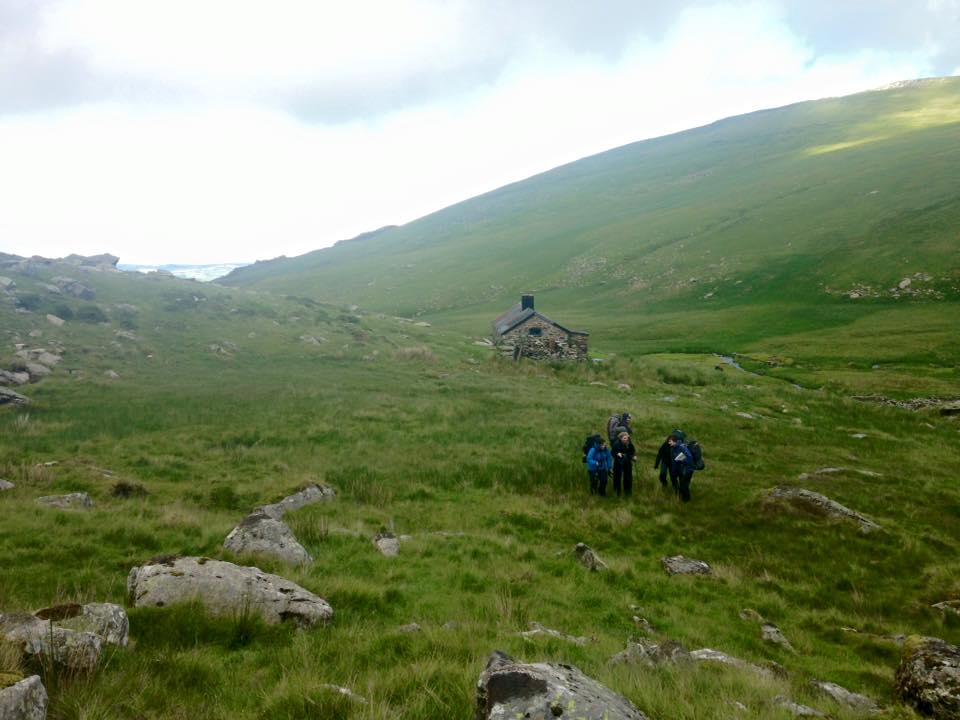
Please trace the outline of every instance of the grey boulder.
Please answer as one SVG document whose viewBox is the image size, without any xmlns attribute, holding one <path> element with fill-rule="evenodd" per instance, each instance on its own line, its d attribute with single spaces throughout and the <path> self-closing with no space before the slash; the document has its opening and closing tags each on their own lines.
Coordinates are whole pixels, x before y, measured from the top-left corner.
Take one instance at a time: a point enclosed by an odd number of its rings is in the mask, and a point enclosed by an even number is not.
<svg viewBox="0 0 960 720">
<path fill-rule="evenodd" d="M 313 558 L 299 542 L 286 524 L 261 512 L 253 512 L 228 534 L 224 542 L 225 548 L 238 554 L 257 554 L 271 557 L 292 565 L 308 564 L 313 562 Z"/>
<path fill-rule="evenodd" d="M 284 498 L 278 502 L 257 507 L 254 512 L 260 512 L 274 519 L 281 519 L 284 514 L 311 504 L 333 500 L 336 496 L 334 489 L 328 486 L 322 486 L 314 484 L 309 486 L 298 492 Z"/>
<path fill-rule="evenodd" d="M 940 639 L 912 636 L 905 641 L 900 665 L 895 676 L 895 691 L 900 698 L 923 714 L 942 720 L 960 720 L 960 647 L 949 644 Z"/>
<path fill-rule="evenodd" d="M 8 404 L 19 405 L 26 405 L 31 402 L 30 398 L 16 392 L 0 385 L 0 405 Z"/>
<path fill-rule="evenodd" d="M 776 674 L 772 669 L 753 664 L 715 649 L 705 648 L 697 650 L 691 651 L 689 656 L 694 660 L 699 662 L 714 663 L 731 666 L 739 669 L 748 671 L 761 677 L 768 678 L 773 678 Z"/>
<path fill-rule="evenodd" d="M 0 370 L 0 385 L 23 385 L 28 383 L 30 379 L 29 373 L 20 371 L 16 371 Z"/>
<path fill-rule="evenodd" d="M 58 627 L 79 632 L 92 632 L 101 638 L 104 642 L 124 647 L 128 645 L 129 627 L 129 620 L 125 611 L 121 606 L 111 603 L 89 603 L 84 605 L 76 604 L 65 604 L 39 610 L 33 614 L 40 619 L 52 621 Z"/>
<path fill-rule="evenodd" d="M 379 533 L 373 537 L 373 543 L 380 553 L 387 557 L 394 557 L 398 555 L 400 550 L 400 539 L 391 533 Z"/>
<path fill-rule="evenodd" d="M 17 646 L 24 655 L 30 657 L 52 657 L 57 661 L 68 667 L 80 670 L 89 670 L 96 666 L 102 653 L 103 641 L 99 636 L 91 632 L 76 631 L 60 627 L 50 620 L 44 620 L 27 613 L 7 613 L 0 615 L 0 635 L 9 643 Z"/>
<path fill-rule="evenodd" d="M 274 624 L 289 620 L 304 628 L 328 622 L 332 618 L 333 610 L 326 600 L 279 576 L 266 573 L 255 567 L 241 566 L 228 562 L 196 557 L 159 558 L 145 565 L 132 568 L 127 579 L 129 605 L 136 607 L 161 607 L 198 600 L 214 615 L 232 614 L 249 611 L 260 615 L 267 623 Z"/>
<path fill-rule="evenodd" d="M 679 574 L 696 575 L 708 575 L 712 574 L 712 569 L 706 562 L 699 560 L 689 558 L 679 555 L 680 556 L 667 557 L 661 558 L 661 563 L 668 574 L 673 575 Z"/>
<path fill-rule="evenodd" d="M 675 664 L 692 660 L 690 654 L 683 645 L 675 641 L 657 642 L 647 639 L 642 639 L 635 641 L 629 641 L 625 650 L 611 657 L 610 662 L 614 664 L 640 664 L 651 667 L 668 663 Z"/>
<path fill-rule="evenodd" d="M 87 509 L 93 507 L 94 503 L 88 494 L 84 492 L 78 492 L 69 494 L 54 496 L 44 496 L 36 498 L 35 502 L 44 506 L 62 509 Z"/>
<path fill-rule="evenodd" d="M 0 717 L 4 720 L 45 720 L 47 714 L 48 696 L 39 676 L 33 675 L 5 687 L 0 680 Z"/>
<path fill-rule="evenodd" d="M 848 708 L 871 714 L 879 712 L 880 708 L 875 701 L 868 697 L 857 693 L 852 692 L 841 686 L 831 682 L 817 681 L 812 681 L 811 686 L 822 694 L 830 698 L 839 704 Z"/>
<path fill-rule="evenodd" d="M 592 572 L 598 572 L 605 571 L 609 568 L 604 561 L 588 546 L 581 542 L 576 545 L 573 552 L 583 566 Z"/>
<path fill-rule="evenodd" d="M 16 488 L 15 484 L 5 479 L 0 479 L 0 491 L 10 490 Z"/>
<path fill-rule="evenodd" d="M 512 720 L 516 718 L 529 718 L 533 720 L 546 720 L 554 718 L 568 718 L 572 720 L 649 720 L 630 701 L 589 677 L 573 666 L 556 663 L 519 663 L 498 650 L 492 654 L 478 681 L 476 720 Z"/>
<path fill-rule="evenodd" d="M 767 496 L 767 502 L 786 503 L 820 515 L 854 521 L 862 533 L 869 533 L 880 529 L 879 525 L 857 512 L 821 494 L 802 488 L 780 486 L 772 489 Z"/>
</svg>

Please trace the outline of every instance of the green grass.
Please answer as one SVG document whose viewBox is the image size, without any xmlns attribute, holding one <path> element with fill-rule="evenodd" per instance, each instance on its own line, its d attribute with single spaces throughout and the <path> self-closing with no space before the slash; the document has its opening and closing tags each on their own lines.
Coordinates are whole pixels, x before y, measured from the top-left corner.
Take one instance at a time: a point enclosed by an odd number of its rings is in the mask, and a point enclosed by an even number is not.
<svg viewBox="0 0 960 720">
<path fill-rule="evenodd" d="M 224 536 L 253 507 L 320 480 L 338 488 L 337 501 L 303 508 L 286 519 L 317 562 L 295 570 L 258 557 L 257 566 L 283 575 L 326 598 L 336 610 L 332 626 L 309 631 L 267 626 L 251 616 L 212 618 L 196 606 L 131 610 L 131 647 L 113 652 L 92 676 L 46 671 L 54 720 L 101 718 L 473 718 L 474 685 L 490 651 L 500 648 L 522 659 L 569 661 L 624 694 L 655 718 L 727 718 L 732 700 L 745 703 L 748 718 L 786 717 L 772 702 L 781 693 L 846 719 L 854 715 L 808 693 L 808 678 L 831 680 L 892 706 L 891 717 L 911 718 L 890 696 L 898 655 L 895 645 L 842 631 L 850 626 L 874 633 L 921 633 L 960 642 L 960 624 L 930 609 L 930 603 L 960 595 L 960 493 L 951 473 L 960 458 L 957 423 L 930 413 L 915 413 L 849 401 L 842 379 L 822 390 L 798 390 L 777 374 L 808 372 L 805 357 L 827 356 L 831 337 L 813 332 L 791 365 L 776 337 L 749 357 L 781 359 L 764 377 L 726 368 L 710 355 L 616 353 L 600 365 L 532 365 L 496 361 L 451 320 L 426 328 L 387 316 L 305 305 L 299 300 L 164 280 L 107 275 L 88 277 L 113 324 L 49 326 L 40 315 L 4 313 L 5 328 L 23 338 L 32 327 L 44 331 L 32 344 L 63 342 L 65 358 L 53 376 L 27 389 L 32 407 L 0 412 L 0 474 L 18 485 L 0 497 L 0 610 L 30 610 L 60 601 L 125 601 L 127 571 L 159 553 L 177 553 L 240 560 L 221 549 Z M 777 660 L 791 671 L 788 680 L 761 680 L 738 671 L 704 667 L 639 670 L 606 663 L 636 632 L 631 616 L 646 616 L 662 635 L 694 648 L 710 646 L 755 662 Z M 582 437 L 601 428 L 610 411 L 632 411 L 640 455 L 636 495 L 630 500 L 589 498 L 580 457 Z M 826 465 L 881 472 L 814 476 L 802 483 L 869 515 L 885 530 L 862 537 L 853 526 L 765 506 L 762 492 Z M 680 425 L 703 443 L 708 469 L 694 478 L 694 502 L 683 507 L 659 489 L 651 464 L 664 434 Z M 667 578 L 658 559 L 678 553 L 707 560 L 717 569 L 713 578 Z M 797 649 L 796 655 L 761 642 L 756 626 L 737 617 L 743 607 L 752 607 L 780 626 Z M 38 494 L 89 491 L 98 505 L 90 512 L 58 512 L 32 503 Z M 548 638 L 526 640 L 516 635 L 532 621 L 596 640 L 581 648 Z M 590 575 L 570 555 L 581 540 L 596 549 L 612 568 L 607 575 Z M 380 557 L 370 539 L 383 529 L 410 536 L 397 559 Z M 136 341 L 117 338 L 116 302 L 136 304 Z M 146 495 L 117 497 L 112 489 L 119 481 L 143 485 Z M 941 367 L 928 378 L 956 394 L 956 379 Z M 348 687 L 369 701 L 364 705 L 324 688 L 325 683 Z M 895 367 L 855 373 L 862 386 Z M 238 346 L 225 355 L 208 348 L 226 340 Z M 412 636 L 397 629 L 412 621 L 424 628 Z M 319 346 L 302 342 L 300 335 L 324 336 Z"/>
</svg>

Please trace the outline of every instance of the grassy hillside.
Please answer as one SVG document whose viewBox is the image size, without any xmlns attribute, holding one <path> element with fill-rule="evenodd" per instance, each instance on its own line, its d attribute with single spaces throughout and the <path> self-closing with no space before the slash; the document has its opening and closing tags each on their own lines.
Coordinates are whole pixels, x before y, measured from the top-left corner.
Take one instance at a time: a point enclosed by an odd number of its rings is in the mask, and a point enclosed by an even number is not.
<svg viewBox="0 0 960 720">
<path fill-rule="evenodd" d="M 223 283 L 289 292 L 408 316 L 424 315 L 470 333 L 486 333 L 491 319 L 526 291 L 536 291 L 539 308 L 567 324 L 591 331 L 594 348 L 632 353 L 687 350 L 802 355 L 806 346 L 828 346 L 845 359 L 865 366 L 897 364 L 906 356 L 949 367 L 955 363 L 960 299 L 960 185 L 960 78 L 946 78 L 749 114 L 674 135 L 616 148 L 453 206 L 401 227 L 299 257 L 261 263 L 232 273 Z M 888 338 L 882 345 L 857 341 L 850 331 Z M 805 358 L 814 368 L 830 360 L 817 350 Z M 895 393 L 900 382 L 892 377 L 886 388 Z"/>
<path fill-rule="evenodd" d="M 721 720 L 743 704 L 736 717 L 783 720 L 791 716 L 774 702 L 782 694 L 846 720 L 859 715 L 811 692 L 809 679 L 830 680 L 877 699 L 893 718 L 915 718 L 890 693 L 899 650 L 883 635 L 921 633 L 960 643 L 960 621 L 929 606 L 960 595 L 960 493 L 953 470 L 960 461 L 958 422 L 938 415 L 861 403 L 827 390 L 803 390 L 777 378 L 715 368 L 715 357 L 653 353 L 575 366 L 500 363 L 475 342 L 470 315 L 452 315 L 429 327 L 387 315 L 267 292 L 226 289 L 160 276 L 140 277 L 51 265 L 24 273 L 2 270 L 17 286 L 0 298 L 0 362 L 15 365 L 14 344 L 63 348 L 63 360 L 48 379 L 21 388 L 33 405 L 0 409 L 0 474 L 18 486 L 0 494 L 0 611 L 31 610 L 62 601 L 124 601 L 128 569 L 162 553 L 195 554 L 247 562 L 289 578 L 329 600 L 336 612 L 332 626 L 308 631 L 266 626 L 249 617 L 209 618 L 198 606 L 130 610 L 132 643 L 85 676 L 39 666 L 52 697 L 52 720 L 323 718 L 444 720 L 473 718 L 474 684 L 489 652 L 499 647 L 522 659 L 570 661 L 625 695 L 656 720 Z M 293 570 L 261 558 L 235 558 L 221 548 L 224 537 L 251 508 L 315 481 L 331 483 L 340 497 L 286 517 L 317 563 Z M 635 498 L 589 498 L 579 453 L 582 437 L 625 408 L 634 412 L 640 458 Z M 766 680 L 747 671 L 704 666 L 618 667 L 607 660 L 640 631 L 631 617 L 646 617 L 662 639 L 718 649 L 754 662 L 778 661 L 790 675 Z M 662 436 L 678 425 L 703 441 L 708 468 L 694 479 L 694 502 L 684 506 L 660 490 L 650 467 Z M 863 512 L 884 528 L 868 537 L 849 524 L 765 504 L 767 487 L 801 483 Z M 712 563 L 714 578 L 667 578 L 658 559 L 680 553 Z M 35 496 L 87 490 L 97 505 L 85 513 L 40 508 Z M 781 627 L 797 652 L 764 643 L 756 624 L 739 619 L 741 609 L 753 608 Z M 569 553 L 580 540 L 594 547 L 612 568 L 608 574 L 589 574 Z M 63 274 L 78 278 L 95 292 L 87 301 L 53 294 L 44 286 Z M 383 528 L 411 536 L 393 559 L 379 555 L 370 538 Z M 531 620 L 592 641 L 582 647 L 549 637 L 520 638 Z M 119 481 L 143 485 L 144 497 L 117 497 L 112 490 Z M 890 369 L 848 368 L 865 387 Z M 368 700 L 363 705 L 324 688 L 327 683 L 348 687 Z M 915 366 L 922 361 L 887 347 L 870 351 Z M 926 379 L 956 390 L 956 380 L 941 368 Z M 786 341 L 771 338 L 771 353 L 800 352 Z M 59 328 L 44 319 L 49 311 L 70 318 Z M 895 307 L 868 322 L 898 322 Z M 818 351 L 828 358 L 834 346 L 816 334 Z M 816 372 L 782 361 L 776 372 Z M 409 635 L 398 628 L 411 621 L 423 629 Z M 814 474 L 824 466 L 845 468 L 836 474 Z"/>
</svg>

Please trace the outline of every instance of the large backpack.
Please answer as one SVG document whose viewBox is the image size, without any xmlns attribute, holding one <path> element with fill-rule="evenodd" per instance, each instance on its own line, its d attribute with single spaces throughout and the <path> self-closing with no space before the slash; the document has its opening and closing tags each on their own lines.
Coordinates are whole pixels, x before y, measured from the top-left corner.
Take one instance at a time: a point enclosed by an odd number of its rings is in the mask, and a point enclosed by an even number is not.
<svg viewBox="0 0 960 720">
<path fill-rule="evenodd" d="M 703 457 L 702 447 L 697 440 L 691 440 L 686 443 L 695 470 L 705 470 L 705 464 Z"/>
<path fill-rule="evenodd" d="M 599 434 L 593 434 L 586 437 L 582 448 L 583 454 L 583 463 L 587 463 L 587 456 L 590 450 L 598 445 L 602 438 Z"/>
<path fill-rule="evenodd" d="M 619 415 L 612 415 L 607 422 L 607 436 L 611 443 L 613 442 L 616 436 L 616 430 L 621 424 L 621 420 Z"/>
</svg>

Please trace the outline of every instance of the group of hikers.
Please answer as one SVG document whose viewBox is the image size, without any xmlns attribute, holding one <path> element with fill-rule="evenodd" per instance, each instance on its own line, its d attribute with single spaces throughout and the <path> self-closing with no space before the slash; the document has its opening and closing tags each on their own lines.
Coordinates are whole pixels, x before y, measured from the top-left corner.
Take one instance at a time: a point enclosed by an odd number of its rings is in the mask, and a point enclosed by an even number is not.
<svg viewBox="0 0 960 720">
<path fill-rule="evenodd" d="M 627 412 L 609 417 L 607 425 L 607 437 L 598 434 L 588 436 L 583 447 L 584 457 L 589 477 L 590 494 L 605 496 L 608 478 L 612 475 L 613 490 L 616 495 L 628 497 L 632 494 L 633 478 L 633 468 L 637 454 L 632 438 L 631 415 Z M 695 471 L 704 469 L 701 448 L 696 440 L 687 440 L 685 433 L 679 429 L 673 429 L 658 450 L 653 469 L 659 469 L 659 478 L 662 488 L 668 488 L 668 476 L 673 490 L 682 502 L 690 502 L 690 484 Z"/>
</svg>

